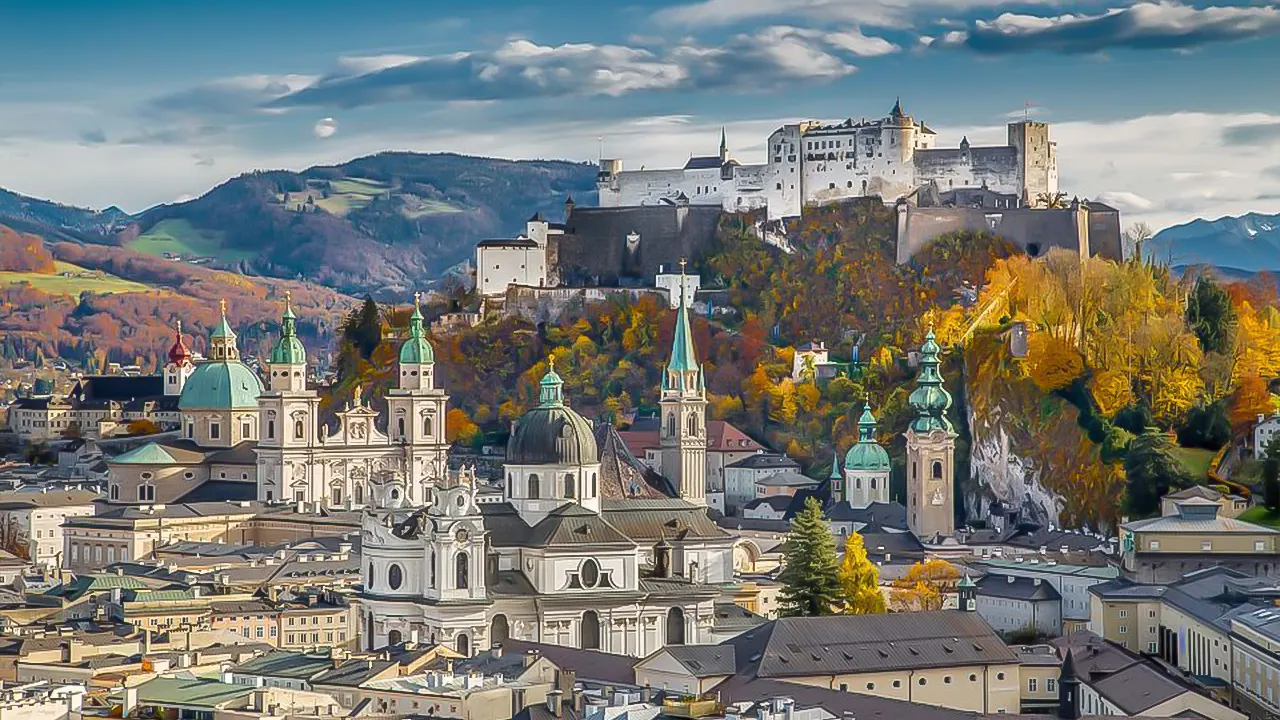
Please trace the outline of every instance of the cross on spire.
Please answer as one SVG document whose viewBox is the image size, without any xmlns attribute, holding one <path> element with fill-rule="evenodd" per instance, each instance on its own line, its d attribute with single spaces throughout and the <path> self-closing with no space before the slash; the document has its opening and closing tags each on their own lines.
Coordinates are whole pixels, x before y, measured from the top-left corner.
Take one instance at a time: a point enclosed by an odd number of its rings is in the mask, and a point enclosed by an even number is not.
<svg viewBox="0 0 1280 720">
<path fill-rule="evenodd" d="M 225 317 L 227 309 L 227 303 L 225 298 L 220 298 L 219 303 L 220 313 Z"/>
<path fill-rule="evenodd" d="M 285 294 L 286 308 L 291 309 L 291 291 L 286 289 Z"/>
<path fill-rule="evenodd" d="M 413 294 L 415 308 L 420 308 L 421 292 L 415 291 Z"/>
</svg>

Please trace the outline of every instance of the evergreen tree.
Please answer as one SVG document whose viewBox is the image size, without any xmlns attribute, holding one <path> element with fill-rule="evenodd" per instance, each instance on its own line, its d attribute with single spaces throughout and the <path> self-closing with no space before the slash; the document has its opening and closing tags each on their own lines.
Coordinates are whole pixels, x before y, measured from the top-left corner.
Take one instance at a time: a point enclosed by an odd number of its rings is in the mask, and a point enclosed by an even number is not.
<svg viewBox="0 0 1280 720">
<path fill-rule="evenodd" d="M 362 307 L 348 316 L 344 323 L 342 331 L 344 339 L 352 343 L 359 352 L 363 359 L 368 360 L 381 341 L 382 330 L 381 315 L 377 305 L 370 296 L 366 295 Z"/>
<path fill-rule="evenodd" d="M 1199 340 L 1202 348 L 1206 352 L 1224 353 L 1229 350 L 1237 318 L 1228 293 L 1207 275 L 1202 275 L 1197 280 L 1193 291 L 1187 302 L 1186 321 Z"/>
<path fill-rule="evenodd" d="M 838 572 L 842 609 L 842 614 L 878 614 L 886 612 L 885 598 L 880 589 L 878 568 L 868 559 L 862 536 L 855 532 L 849 535 L 846 543 L 844 557 Z"/>
<path fill-rule="evenodd" d="M 784 586 L 781 595 L 782 613 L 787 616 L 813 616 L 833 614 L 840 601 L 840 587 L 834 541 L 821 507 L 815 498 L 809 496 L 802 511 L 795 516 L 784 549 L 785 567 L 778 579 Z"/>
<path fill-rule="evenodd" d="M 1160 499 L 1172 489 L 1182 488 L 1190 485 L 1190 480 L 1186 475 L 1184 468 L 1172 452 L 1173 448 L 1166 433 L 1154 428 L 1150 428 L 1133 440 L 1125 460 L 1125 471 L 1127 479 L 1126 505 L 1129 513 L 1139 517 L 1153 515 L 1158 511 Z"/>
</svg>

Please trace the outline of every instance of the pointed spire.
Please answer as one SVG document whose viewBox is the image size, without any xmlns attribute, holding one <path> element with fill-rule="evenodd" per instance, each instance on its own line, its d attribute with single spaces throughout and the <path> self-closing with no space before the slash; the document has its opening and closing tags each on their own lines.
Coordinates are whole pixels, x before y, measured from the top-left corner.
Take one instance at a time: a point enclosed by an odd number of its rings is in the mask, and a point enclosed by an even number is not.
<svg viewBox="0 0 1280 720">
<path fill-rule="evenodd" d="M 702 373 L 697 361 L 685 297 L 685 269 L 687 262 L 683 257 L 680 262 L 681 268 L 678 307 L 671 352 L 664 381 L 664 389 L 671 390 L 702 389 Z"/>
<path fill-rule="evenodd" d="M 726 129 L 722 125 L 722 132 L 719 151 L 721 161 L 723 162 L 727 160 L 729 151 L 728 149 Z"/>
<path fill-rule="evenodd" d="M 828 480 L 837 481 L 841 479 L 840 462 L 837 448 L 833 448 L 833 457 L 832 466 Z"/>
<path fill-rule="evenodd" d="M 175 322 L 175 341 L 168 353 L 168 358 L 170 363 L 176 365 L 182 365 L 187 362 L 192 358 L 192 353 L 185 344 L 183 336 L 181 319 Z"/>
<path fill-rule="evenodd" d="M 306 363 L 305 349 L 296 334 L 296 316 L 292 310 L 291 293 L 286 290 L 285 297 L 285 308 L 282 314 L 281 323 L 281 336 L 272 350 L 270 357 L 270 363 L 280 365 L 301 365 Z"/>
<path fill-rule="evenodd" d="M 953 431 L 953 427 L 946 414 L 952 403 L 952 397 L 945 388 L 943 379 L 939 369 L 941 362 L 939 358 L 941 350 L 936 341 L 932 326 L 930 326 L 921 349 L 920 364 L 920 372 L 917 378 L 917 388 L 910 394 L 908 402 L 917 415 L 909 427 L 918 432 L 930 432 L 934 430 Z"/>
<path fill-rule="evenodd" d="M 904 117 L 905 115 L 900 102 L 900 97 L 895 98 L 895 103 L 891 111 L 891 117 L 896 119 Z"/>
<path fill-rule="evenodd" d="M 211 360 L 227 362 L 239 360 L 239 355 L 236 336 L 229 323 L 227 316 L 227 304 L 224 298 L 219 301 L 220 320 L 211 333 L 209 344 Z"/>
<path fill-rule="evenodd" d="M 554 369 L 554 355 L 548 355 L 548 371 L 540 382 L 540 407 L 558 407 L 563 406 L 563 381 Z"/>
<path fill-rule="evenodd" d="M 233 339 L 237 336 L 231 328 L 227 316 L 227 303 L 225 298 L 219 300 L 220 321 L 211 334 L 211 338 L 229 338 Z"/>
<path fill-rule="evenodd" d="M 424 364 L 434 364 L 434 352 L 424 335 L 423 316 L 420 309 L 421 293 L 414 292 L 414 308 L 409 321 L 409 337 L 401 347 L 399 359 L 401 365 Z"/>
</svg>

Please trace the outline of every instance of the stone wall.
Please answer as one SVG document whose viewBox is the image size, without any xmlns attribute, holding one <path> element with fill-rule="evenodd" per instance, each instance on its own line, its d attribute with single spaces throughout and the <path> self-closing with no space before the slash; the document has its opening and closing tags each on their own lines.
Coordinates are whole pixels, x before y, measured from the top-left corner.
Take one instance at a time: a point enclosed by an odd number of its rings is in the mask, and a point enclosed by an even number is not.
<svg viewBox="0 0 1280 720">
<path fill-rule="evenodd" d="M 998 209 L 967 207 L 916 207 L 905 202 L 898 205 L 897 242 L 896 258 L 899 263 L 907 262 L 935 238 L 950 232 L 987 232 L 1001 236 L 1029 255 L 1037 257 L 1056 247 L 1086 256 L 1092 255 L 1118 261 L 1122 259 L 1119 212 L 1107 206 L 1088 207 L 1084 202 L 1060 209 L 1036 209 L 1032 208 Z"/>
</svg>

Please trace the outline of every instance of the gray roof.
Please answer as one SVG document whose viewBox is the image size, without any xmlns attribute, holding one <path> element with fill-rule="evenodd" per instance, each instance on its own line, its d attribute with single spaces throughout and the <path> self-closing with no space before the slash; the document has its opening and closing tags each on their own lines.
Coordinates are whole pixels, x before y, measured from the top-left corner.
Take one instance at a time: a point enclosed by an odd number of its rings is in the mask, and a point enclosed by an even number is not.
<svg viewBox="0 0 1280 720">
<path fill-rule="evenodd" d="M 714 617 L 713 624 L 715 632 L 722 632 L 744 631 L 764 624 L 770 621 L 766 617 L 759 615 L 731 602 L 716 602 L 714 606 Z"/>
<path fill-rule="evenodd" d="M 566 503 L 553 511 L 531 529 L 522 545 L 536 547 L 549 547 L 575 545 L 618 545 L 635 546 L 634 542 L 604 519 L 601 515 L 574 503 Z"/>
<path fill-rule="evenodd" d="M 734 647 L 727 645 L 694 645 L 690 646 L 668 646 L 663 650 L 688 670 L 693 677 L 703 678 L 733 675 L 736 670 Z"/>
<path fill-rule="evenodd" d="M 769 453 L 758 453 L 724 466 L 728 468 L 759 469 L 768 469 L 772 468 L 783 469 L 795 469 L 800 467 L 798 462 L 784 455 Z"/>
<path fill-rule="evenodd" d="M 783 471 L 756 481 L 755 484 L 770 487 L 815 487 L 821 482 L 808 477 L 798 472 L 792 471 Z"/>
<path fill-rule="evenodd" d="M 1248 612 L 1238 614 L 1232 619 L 1273 641 L 1280 641 L 1280 608 L 1269 606 L 1249 610 Z"/>
<path fill-rule="evenodd" d="M 902 503 L 894 502 L 885 503 L 879 502 L 874 502 L 863 508 L 855 508 L 846 501 L 842 501 L 837 503 L 833 503 L 827 508 L 826 513 L 829 521 L 838 522 L 850 522 L 882 528 L 907 529 L 906 510 Z"/>
<path fill-rule="evenodd" d="M 1279 530 L 1213 514 L 1188 513 L 1134 521 L 1121 526 L 1126 530 L 1147 533 L 1209 533 L 1271 535 L 1280 534 Z M 1176 503 L 1180 511 L 1189 511 L 1196 507 L 1198 498 L 1187 499 Z M 1208 503 L 1216 510 L 1219 506 L 1215 503 Z"/>
<path fill-rule="evenodd" d="M 232 672 L 239 674 L 298 679 L 308 679 L 320 672 L 334 668 L 334 662 L 330 657 L 283 651 L 276 651 L 253 659 L 232 668 Z"/>
<path fill-rule="evenodd" d="M 1196 691 L 1189 683 L 1164 672 L 1158 664 L 1107 641 L 1088 631 L 1079 631 L 1050 642 L 1062 653 L 1071 652 L 1078 676 L 1082 681 L 1130 716 L 1141 715 L 1144 711 L 1185 693 Z"/>
<path fill-rule="evenodd" d="M 743 510 L 754 510 L 762 506 L 768 506 L 775 511 L 785 513 L 790 506 L 794 499 L 791 495 L 773 495 L 765 497 L 758 497 L 749 501 L 743 506 Z"/>
<path fill-rule="evenodd" d="M 982 577 L 976 582 L 978 595 L 1006 599 L 1032 602 L 1049 601 L 1061 601 L 1061 596 L 1051 583 L 1034 578 L 1017 576 L 992 574 Z"/>
<path fill-rule="evenodd" d="M 518 237 L 507 239 L 489 239 L 478 242 L 476 247 L 504 247 L 527 248 L 538 248 L 538 243 L 531 239 L 523 237 Z"/>
<path fill-rule="evenodd" d="M 634 668 L 637 658 L 598 651 L 577 649 L 563 646 L 508 639 L 504 644 L 504 652 L 521 653 L 532 651 L 547 659 L 561 669 L 574 672 L 579 682 L 591 681 L 622 685 L 632 685 L 635 681 Z"/>
<path fill-rule="evenodd" d="M 1017 663 L 1017 656 L 976 613 L 957 611 L 932 611 L 904 614 L 782 618 L 727 642 L 735 646 L 740 672 L 744 663 L 754 666 L 757 677 L 774 678 L 981 664 Z"/>
<path fill-rule="evenodd" d="M 615 499 L 636 498 L 659 499 L 673 497 L 677 495 L 670 482 L 635 458 L 612 423 L 601 423 L 595 427 L 595 436 L 599 454 L 600 468 L 599 494 L 601 498 Z"/>
<path fill-rule="evenodd" d="M 397 661 L 354 658 L 345 661 L 335 668 L 315 676 L 311 680 L 312 685 L 334 685 L 355 687 L 375 677 L 388 669 L 398 665 Z"/>
</svg>

